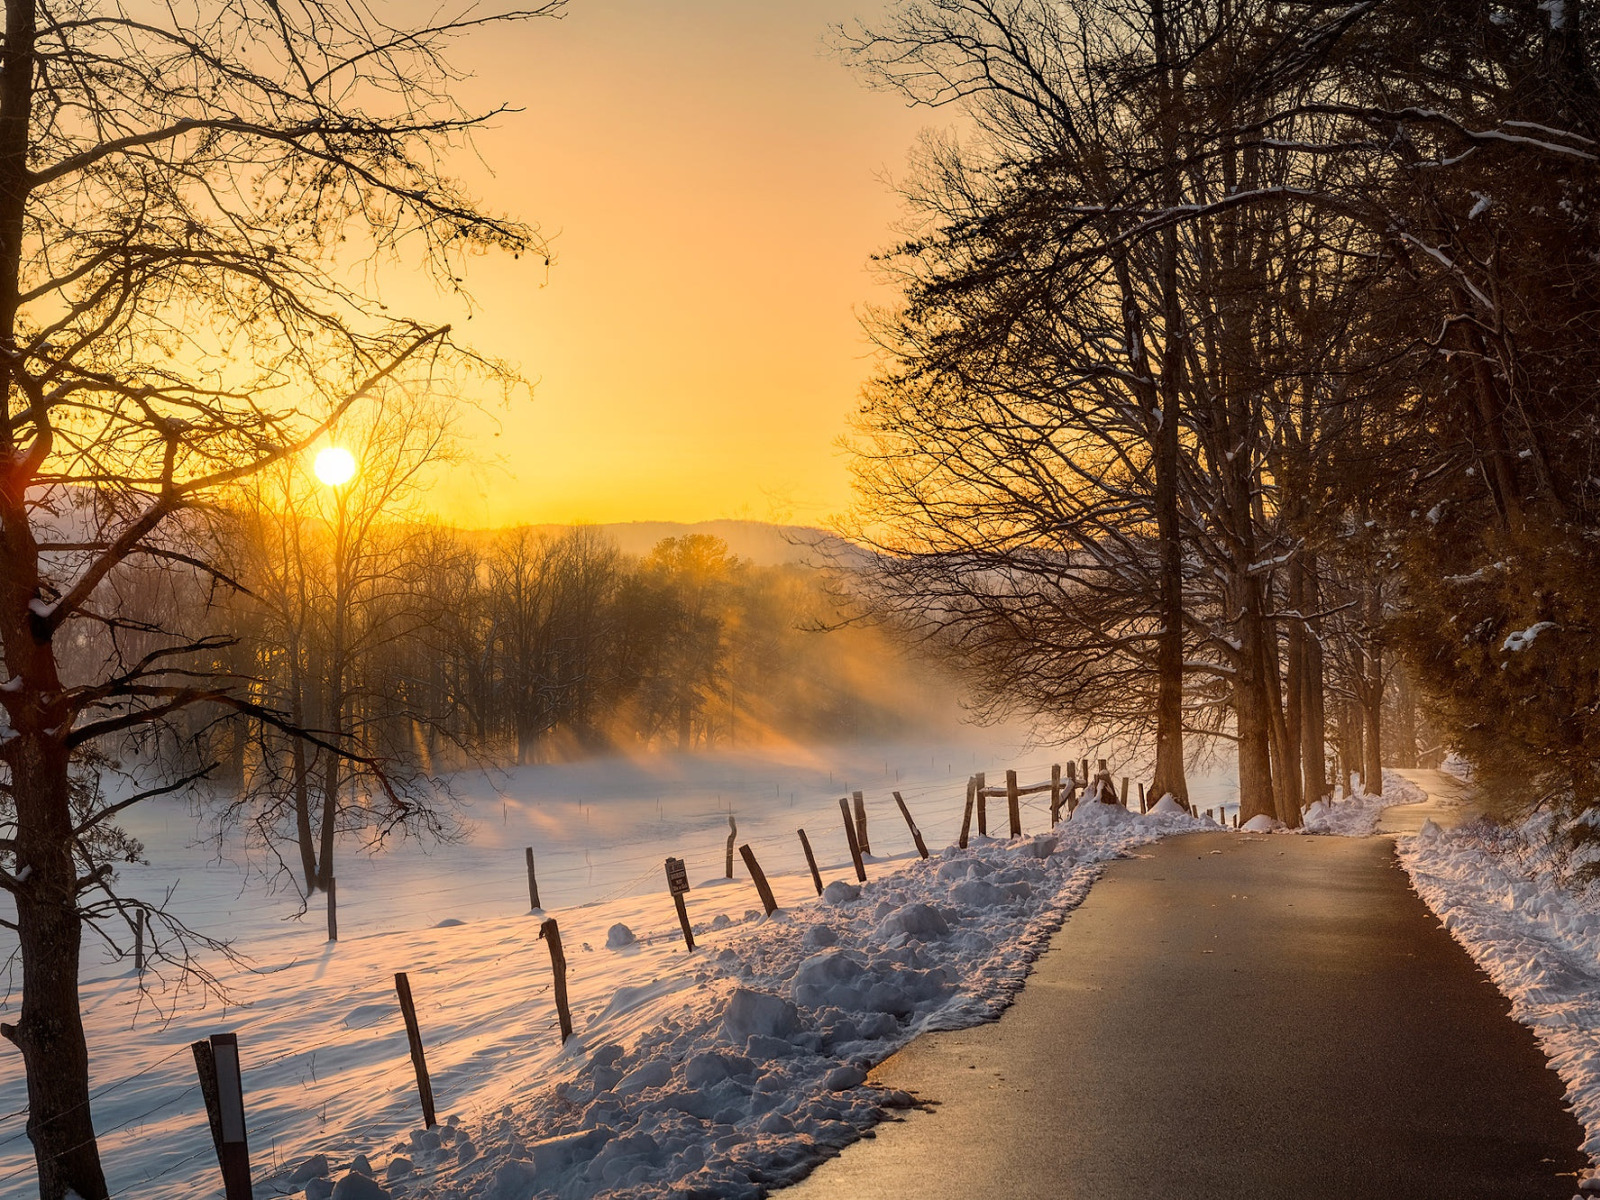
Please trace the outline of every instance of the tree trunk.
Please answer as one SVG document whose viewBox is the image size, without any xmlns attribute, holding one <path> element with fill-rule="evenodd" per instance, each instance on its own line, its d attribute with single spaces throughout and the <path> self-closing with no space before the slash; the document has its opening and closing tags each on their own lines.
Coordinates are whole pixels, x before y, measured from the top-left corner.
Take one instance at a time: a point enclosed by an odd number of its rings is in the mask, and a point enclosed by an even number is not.
<svg viewBox="0 0 1600 1200">
<path fill-rule="evenodd" d="M 1365 702 L 1361 705 L 1363 722 L 1363 773 L 1368 795 L 1379 796 L 1383 794 L 1382 774 L 1381 723 L 1383 685 L 1381 648 L 1374 644 L 1367 656 L 1367 676 L 1362 689 Z"/>
<path fill-rule="evenodd" d="M 1289 607 L 1292 613 L 1285 626 L 1285 691 L 1284 714 L 1289 763 L 1296 776 L 1296 784 L 1300 792 L 1300 803 L 1307 805 L 1320 798 L 1320 792 L 1307 789 L 1303 762 L 1304 748 L 1303 740 L 1307 634 L 1304 620 L 1305 606 L 1305 586 L 1302 554 L 1296 553 L 1287 567 Z"/>
<path fill-rule="evenodd" d="M 15 818 L 16 870 L 28 874 L 15 893 L 23 991 L 18 1024 L 2 1030 L 22 1051 L 29 1101 L 27 1131 L 35 1149 L 41 1200 L 62 1200 L 70 1189 L 86 1200 L 105 1200 L 108 1194 L 91 1117 L 87 1051 L 77 987 L 82 921 L 77 905 L 68 751 L 54 731 L 69 723 L 50 632 L 36 625 L 29 605 L 39 597 L 39 551 L 25 498 L 28 484 L 51 447 L 51 427 L 41 423 L 25 454 L 7 438 L 0 452 L 0 535 L 5 538 L 4 571 L 0 571 L 0 631 L 3 635 L 6 671 L 29 702 L 6 704 L 14 735 L 5 746 Z M 0 57 L 0 371 L 9 412 L 10 394 L 23 392 L 23 380 L 4 364 L 20 361 L 16 338 L 29 181 L 32 98 L 36 66 L 36 14 L 34 0 L 6 0 L 4 52 Z"/>
<path fill-rule="evenodd" d="M 1263 644 L 1267 632 L 1260 608 L 1259 586 L 1246 572 L 1236 591 L 1239 595 L 1237 628 L 1241 645 L 1238 673 L 1235 678 L 1235 702 L 1238 743 L 1237 755 L 1242 823 L 1259 815 L 1280 820 L 1274 792 L 1271 765 L 1272 724 L 1267 686 L 1263 674 L 1265 659 Z"/>
<path fill-rule="evenodd" d="M 15 899 L 24 979 L 19 1024 L 4 1031 L 23 1053 L 28 1093 L 28 1134 L 34 1146 L 41 1200 L 62 1200 L 70 1190 L 85 1200 L 106 1200 L 108 1192 L 100 1162 L 90 1106 L 87 1046 L 80 1012 L 78 973 L 82 920 L 77 907 L 67 753 L 53 737 L 37 732 L 23 735 L 19 752 L 12 758 L 17 817 L 17 860 L 30 871 Z"/>
<path fill-rule="evenodd" d="M 1265 687 L 1270 726 L 1275 803 L 1279 820 L 1292 828 L 1301 824 L 1300 768 L 1298 756 L 1298 741 L 1290 736 L 1283 698 L 1283 685 L 1277 651 L 1277 636 L 1273 622 L 1264 620 L 1262 641 L 1263 665 L 1262 677 Z"/>
<path fill-rule="evenodd" d="M 1154 504 L 1157 528 L 1159 595 L 1161 628 L 1157 656 L 1156 753 L 1150 801 L 1154 803 L 1168 794 L 1188 808 L 1183 729 L 1184 627 L 1183 556 L 1179 500 L 1181 457 L 1180 420 L 1184 351 L 1177 266 L 1179 251 L 1176 226 L 1170 225 L 1163 231 L 1161 249 L 1162 356 L 1160 386 L 1160 420 L 1153 443 Z M 1176 170 L 1177 71 L 1173 69 L 1165 4 L 1158 0 L 1152 6 L 1153 29 L 1164 68 L 1160 75 L 1159 107 L 1161 111 L 1164 171 L 1163 196 L 1166 203 L 1175 205 L 1180 191 Z"/>
<path fill-rule="evenodd" d="M 1389 755 L 1392 764 L 1401 768 L 1415 768 L 1418 764 L 1418 727 L 1415 694 L 1407 672 L 1402 665 L 1396 669 L 1397 695 L 1393 733 Z"/>
<path fill-rule="evenodd" d="M 316 843 L 314 839 L 311 811 L 310 769 L 304 739 L 291 736 L 290 745 L 293 801 L 295 814 L 297 839 L 307 897 L 319 887 Z M 299 664 L 300 645 L 298 637 L 292 637 L 290 647 L 290 717 L 296 728 L 305 729 L 304 674 Z"/>
<path fill-rule="evenodd" d="M 1308 802 L 1330 795 L 1325 763 L 1326 717 L 1324 683 L 1324 653 L 1321 639 L 1322 620 L 1315 616 L 1321 605 L 1319 565 L 1315 555 L 1305 554 L 1301 563 L 1302 613 L 1310 618 L 1304 625 L 1301 718 L 1300 732 L 1303 794 Z"/>
</svg>

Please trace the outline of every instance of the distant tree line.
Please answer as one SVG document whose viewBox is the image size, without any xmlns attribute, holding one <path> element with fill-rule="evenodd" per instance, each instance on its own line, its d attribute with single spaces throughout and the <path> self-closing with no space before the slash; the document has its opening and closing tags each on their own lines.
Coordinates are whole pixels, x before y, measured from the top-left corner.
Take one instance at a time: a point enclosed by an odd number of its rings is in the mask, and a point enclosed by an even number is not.
<svg viewBox="0 0 1600 1200">
<path fill-rule="evenodd" d="M 174 737 L 184 753 L 218 765 L 211 780 L 263 834 L 291 822 L 343 826 L 328 804 L 370 824 L 368 797 L 382 787 L 418 793 L 418 807 L 440 816 L 427 798 L 448 770 L 470 765 L 518 766 L 622 749 L 693 751 L 758 744 L 771 738 L 830 740 L 899 733 L 949 704 L 949 692 L 875 629 L 826 628 L 831 591 L 815 566 L 758 566 L 731 554 L 723 541 L 700 533 L 664 539 L 643 557 L 626 556 L 596 528 L 470 532 L 382 517 L 394 497 L 385 480 L 399 458 L 391 454 L 350 485 L 355 495 L 284 502 L 292 490 L 229 520 L 231 554 L 250 590 L 219 594 L 211 600 L 230 643 L 218 651 L 215 671 L 247 682 L 254 702 L 331 743 L 326 748 L 266 721 L 201 708 Z M 308 854 L 303 875 L 309 888 L 327 879 Z"/>
<path fill-rule="evenodd" d="M 903 0 L 877 24 L 840 33 L 845 52 L 874 80 L 924 104 L 960 108 L 959 132 L 926 139 L 905 189 L 912 228 L 880 261 L 902 299 L 868 320 L 883 356 L 855 425 L 856 509 L 843 531 L 878 555 L 861 597 L 869 609 L 963 665 L 990 714 L 1029 714 L 1053 729 L 1115 731 L 1154 747 L 1154 789 L 1185 798 L 1185 764 L 1198 743 L 1232 742 L 1244 809 L 1288 822 L 1348 771 L 1381 789 L 1381 765 L 1457 747 L 1523 800 L 1600 801 L 1600 248 L 1596 208 L 1600 115 L 1591 6 L 1573 0 L 1388 0 L 1358 4 L 1261 0 Z"/>
</svg>

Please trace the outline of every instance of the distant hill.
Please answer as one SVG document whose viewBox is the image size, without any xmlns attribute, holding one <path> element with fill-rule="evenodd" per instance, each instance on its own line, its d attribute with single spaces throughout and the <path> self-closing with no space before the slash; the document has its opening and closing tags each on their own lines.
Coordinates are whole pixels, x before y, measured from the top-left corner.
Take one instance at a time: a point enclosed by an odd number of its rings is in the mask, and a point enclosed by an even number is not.
<svg viewBox="0 0 1600 1200">
<path fill-rule="evenodd" d="M 625 554 L 643 556 L 664 538 L 704 534 L 717 537 L 727 544 L 732 554 L 760 566 L 770 566 L 797 563 L 815 564 L 842 545 L 841 539 L 821 529 L 748 520 L 723 519 L 691 523 L 646 521 L 604 524 L 592 526 L 609 536 Z M 567 525 L 535 525 L 528 527 L 540 532 L 561 532 Z"/>
</svg>

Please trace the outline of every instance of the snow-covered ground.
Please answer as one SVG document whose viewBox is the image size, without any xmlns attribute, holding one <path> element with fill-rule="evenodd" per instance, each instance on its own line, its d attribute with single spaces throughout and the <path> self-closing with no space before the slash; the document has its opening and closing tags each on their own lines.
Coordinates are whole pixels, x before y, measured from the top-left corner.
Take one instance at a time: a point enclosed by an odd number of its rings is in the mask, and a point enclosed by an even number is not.
<svg viewBox="0 0 1600 1200">
<path fill-rule="evenodd" d="M 215 1195 L 218 1172 L 187 1044 L 214 1031 L 239 1034 L 256 1195 L 323 1195 L 356 1164 L 392 1196 L 521 1200 L 530 1195 L 663 1195 L 678 1188 L 736 1197 L 800 1174 L 908 1098 L 861 1086 L 864 1070 L 919 1032 L 991 1019 L 1010 1000 L 1047 936 L 1086 892 L 1101 863 L 1157 836 L 1215 825 L 1168 813 L 1143 818 L 1107 807 L 1048 831 L 1047 796 L 1025 799 L 1024 838 L 954 849 L 968 772 L 1016 767 L 1024 783 L 1047 777 L 1051 755 L 1016 760 L 995 745 L 943 743 L 586 763 L 462 781 L 471 841 L 426 853 L 409 846 L 375 859 L 350 856 L 339 872 L 341 942 L 324 943 L 320 911 L 296 921 L 297 897 L 267 887 L 230 846 L 194 847 L 195 819 L 180 805 L 150 805 L 134 824 L 152 862 L 123 871 L 121 890 L 150 898 L 175 885 L 170 907 L 203 932 L 233 938 L 250 965 L 218 970 L 230 992 L 227 1005 L 153 969 L 142 993 L 129 964 L 86 951 L 83 989 L 101 1143 L 115 1195 L 134 1199 Z M 562 1048 L 553 1009 L 549 954 L 527 905 L 523 846 L 537 847 L 542 904 L 561 922 L 576 1035 Z M 0 1077 L 0 1197 L 25 1196 L 33 1184 L 20 1068 Z M 443 1128 L 424 1133 L 392 978 L 408 972 Z M 766 870 L 782 910 L 767 919 L 741 864 L 733 881 L 721 879 L 729 810 Z M 866 792 L 872 849 L 867 886 L 854 886 L 837 801 L 852 788 Z M 687 899 L 700 950 L 685 953 L 662 873 L 665 854 L 687 858 L 693 888 Z M 889 791 L 901 790 L 934 854 L 921 862 Z M 794 830 L 807 828 L 829 890 L 817 899 Z M 1199 805 L 1222 807 L 1226 777 L 1196 785 Z M 353 1177 L 337 1200 L 380 1195 Z M 991 832 L 1004 825 L 1004 800 L 990 802 Z"/>
<path fill-rule="evenodd" d="M 1600 892 L 1574 872 L 1594 858 L 1594 851 L 1573 853 L 1562 824 L 1550 812 L 1540 812 L 1508 827 L 1480 819 L 1447 831 L 1427 822 L 1417 835 L 1399 840 L 1398 854 L 1418 893 L 1511 1002 L 1513 1016 L 1533 1031 L 1567 1087 L 1567 1100 L 1588 1134 L 1583 1147 L 1593 1161 L 1600 1162 Z"/>
<path fill-rule="evenodd" d="M 1395 805 L 1421 803 L 1427 799 L 1427 792 L 1394 771 L 1384 770 L 1383 775 L 1383 794 L 1377 797 L 1362 791 L 1352 778 L 1350 797 L 1331 804 L 1321 801 L 1314 802 L 1305 812 L 1303 828 L 1309 833 L 1354 837 L 1368 836 L 1374 833 L 1385 809 Z"/>
</svg>

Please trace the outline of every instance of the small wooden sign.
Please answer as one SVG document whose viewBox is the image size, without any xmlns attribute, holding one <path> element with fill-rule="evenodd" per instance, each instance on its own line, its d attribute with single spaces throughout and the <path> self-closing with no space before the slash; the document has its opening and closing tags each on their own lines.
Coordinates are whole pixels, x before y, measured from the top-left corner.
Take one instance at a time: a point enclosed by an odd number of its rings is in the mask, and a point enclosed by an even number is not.
<svg viewBox="0 0 1600 1200">
<path fill-rule="evenodd" d="M 675 896 L 683 895 L 690 890 L 685 861 L 678 858 L 668 857 L 665 861 L 666 875 L 670 893 Z"/>
</svg>

